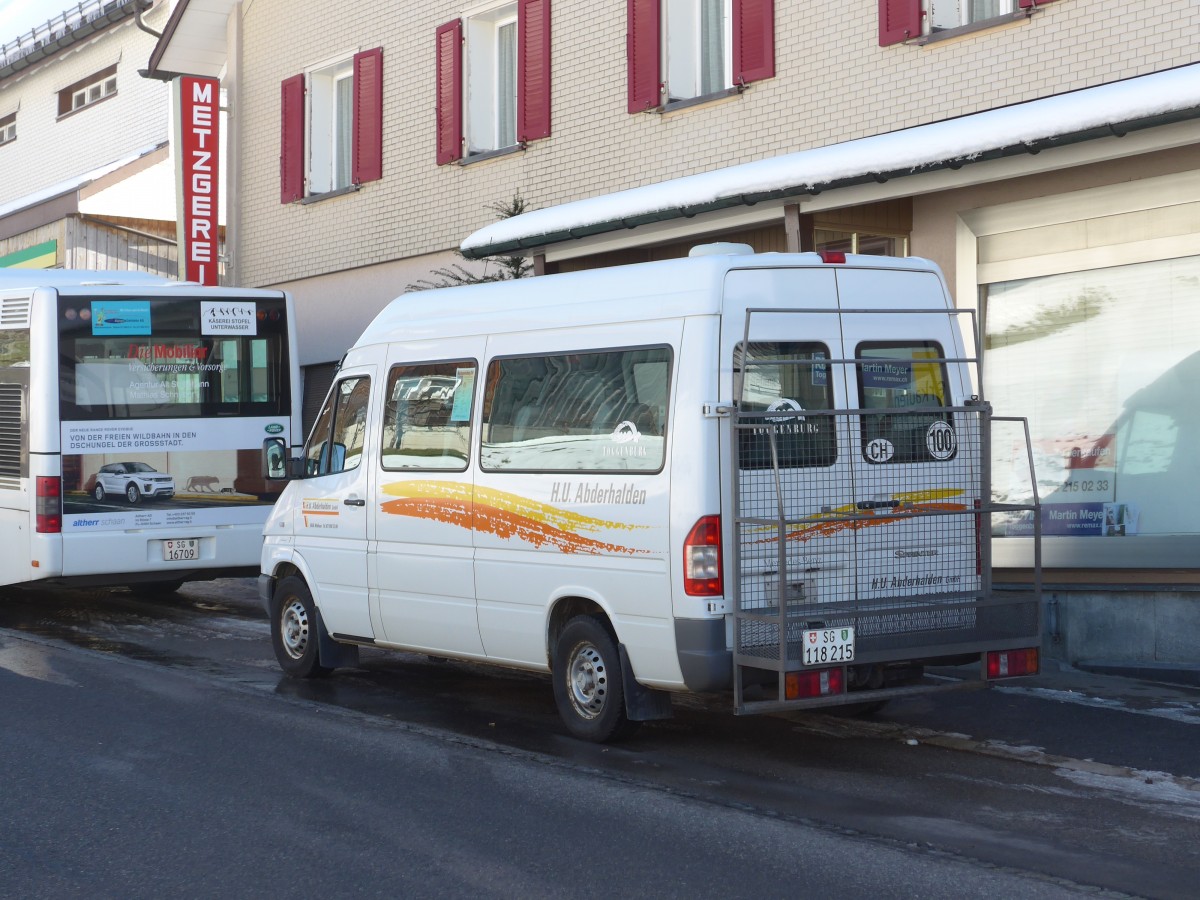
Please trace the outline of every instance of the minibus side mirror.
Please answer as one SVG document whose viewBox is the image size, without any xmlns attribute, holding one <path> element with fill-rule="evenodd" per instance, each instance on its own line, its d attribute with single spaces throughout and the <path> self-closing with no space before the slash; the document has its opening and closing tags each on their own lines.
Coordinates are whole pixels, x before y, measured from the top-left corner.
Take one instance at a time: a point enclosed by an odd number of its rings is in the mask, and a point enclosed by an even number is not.
<svg viewBox="0 0 1200 900">
<path fill-rule="evenodd" d="M 262 450 L 262 475 L 264 479 L 271 481 L 278 481 L 287 480 L 294 475 L 294 466 L 289 466 L 289 460 L 287 454 L 287 446 L 285 438 L 272 437 L 264 440 Z"/>
</svg>

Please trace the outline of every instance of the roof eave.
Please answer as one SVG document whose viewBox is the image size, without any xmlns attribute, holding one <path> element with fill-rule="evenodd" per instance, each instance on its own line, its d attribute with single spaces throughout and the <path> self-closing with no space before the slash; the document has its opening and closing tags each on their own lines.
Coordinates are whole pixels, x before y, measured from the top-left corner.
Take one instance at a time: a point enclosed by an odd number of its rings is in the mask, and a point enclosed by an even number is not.
<svg viewBox="0 0 1200 900">
<path fill-rule="evenodd" d="M 762 202 L 784 200 L 873 182 L 882 183 L 896 179 L 946 169 L 959 169 L 972 164 L 1027 154 L 1035 155 L 1043 150 L 1106 138 L 1120 138 L 1132 132 L 1200 118 L 1200 105 L 1050 137 L 1031 143 L 1022 142 L 963 157 L 950 158 L 912 168 L 867 173 L 810 184 L 798 184 L 771 191 L 720 198 L 706 203 L 666 208 L 637 216 L 592 223 L 586 226 L 461 249 L 462 256 L 476 260 L 498 255 L 522 255 L 534 249 L 594 236 L 736 207 L 750 207 Z"/>
</svg>

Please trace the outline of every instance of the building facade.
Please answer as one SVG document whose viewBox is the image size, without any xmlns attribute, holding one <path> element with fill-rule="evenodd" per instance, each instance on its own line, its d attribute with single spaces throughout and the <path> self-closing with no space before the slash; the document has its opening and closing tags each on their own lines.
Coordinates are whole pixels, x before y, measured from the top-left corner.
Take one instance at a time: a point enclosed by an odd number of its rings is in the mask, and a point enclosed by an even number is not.
<svg viewBox="0 0 1200 900">
<path fill-rule="evenodd" d="M 464 252 L 485 266 L 501 254 L 527 254 L 544 273 L 682 255 L 698 241 L 741 240 L 760 250 L 833 249 L 931 257 L 946 271 L 958 305 L 977 309 L 984 340 L 984 391 L 1000 415 L 1029 416 L 1044 511 L 1049 636 L 1072 663 L 1116 659 L 1147 666 L 1200 666 L 1199 471 L 1190 449 L 1200 421 L 1189 398 L 1200 355 L 1200 6 L 1193 0 L 855 0 L 835 6 L 767 0 L 514 0 L 482 3 L 358 4 L 355 16 L 332 17 L 314 0 L 284 4 L 178 0 L 150 69 L 222 77 L 231 102 L 231 273 L 242 284 L 290 288 L 299 300 L 302 363 L 326 374 L 381 305 Z M 1032 562 L 1030 522 L 1009 522 L 993 538 L 1008 577 L 1019 582 Z M 996 442 L 996 486 L 1016 496 L 1023 487 L 1002 438 Z M 532 212 L 496 224 L 494 207 L 518 195 Z"/>
<path fill-rule="evenodd" d="M 84 0 L 26 34 L 0 37 L 0 192 L 0 266 L 112 269 L 136 268 L 173 276 L 177 269 L 175 246 L 175 189 L 170 150 L 170 87 L 144 78 L 139 73 L 156 42 L 155 27 L 161 28 L 168 15 L 167 3 L 148 0 Z"/>
</svg>

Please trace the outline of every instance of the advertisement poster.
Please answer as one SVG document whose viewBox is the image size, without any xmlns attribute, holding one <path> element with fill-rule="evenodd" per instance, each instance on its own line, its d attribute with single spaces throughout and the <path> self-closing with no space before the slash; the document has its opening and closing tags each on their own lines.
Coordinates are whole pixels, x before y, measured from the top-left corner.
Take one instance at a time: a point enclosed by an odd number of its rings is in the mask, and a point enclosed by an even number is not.
<svg viewBox="0 0 1200 900">
<path fill-rule="evenodd" d="M 279 483 L 267 483 L 261 474 L 261 443 L 267 436 L 286 435 L 286 421 L 281 416 L 224 420 L 168 419 L 114 422 L 63 422 L 61 436 L 63 460 L 63 530 L 113 530 L 170 525 L 248 523 L 263 521 L 263 506 L 272 503 L 281 487 Z"/>
<path fill-rule="evenodd" d="M 1116 434 L 1107 433 L 1092 442 L 1069 441 L 1042 441 L 1038 447 L 1040 458 L 1057 460 L 1059 474 L 1054 486 L 1042 495 L 1041 522 L 1043 536 L 1092 537 L 1121 537 L 1137 535 L 1140 515 L 1138 508 L 1132 504 L 1115 502 L 1115 479 Z M 1004 533 L 1008 536 L 1029 536 L 1033 534 L 1032 522 L 1028 514 L 1008 523 Z M 1050 465 L 1042 465 L 1043 470 L 1050 470 Z"/>
</svg>

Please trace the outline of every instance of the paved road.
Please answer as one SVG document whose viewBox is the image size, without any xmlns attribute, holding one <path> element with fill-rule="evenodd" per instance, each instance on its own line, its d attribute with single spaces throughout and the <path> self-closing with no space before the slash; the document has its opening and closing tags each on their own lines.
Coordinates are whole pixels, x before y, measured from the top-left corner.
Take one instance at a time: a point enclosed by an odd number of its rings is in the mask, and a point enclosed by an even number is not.
<svg viewBox="0 0 1200 900">
<path fill-rule="evenodd" d="M 234 860 L 195 884 L 225 888 L 238 878 L 264 891 L 293 865 L 298 885 L 333 889 L 351 872 L 361 892 L 422 884 L 424 893 L 559 894 L 586 890 L 591 881 L 632 895 L 832 893 L 836 896 L 991 896 L 997 889 L 1032 896 L 1099 889 L 1144 897 L 1192 897 L 1200 870 L 1200 790 L 1194 749 L 1200 708 L 1186 692 L 1122 682 L 1096 698 L 1070 685 L 1071 673 L 1020 687 L 896 703 L 883 714 L 861 722 L 820 715 L 736 719 L 721 701 L 687 700 L 672 721 L 648 726 L 625 746 L 600 748 L 565 737 L 545 678 L 406 655 L 368 654 L 363 669 L 311 684 L 280 678 L 248 579 L 190 586 L 177 596 L 147 602 L 121 592 L 32 592 L 0 602 L 0 695 L 8 736 L 0 760 L 21 791 L 3 815 L 0 860 L 32 884 L 47 863 L 62 856 L 64 887 L 97 870 L 146 892 L 202 874 L 216 857 Z M 121 876 L 112 860 L 88 860 L 107 840 L 129 863 Z M 160 872 L 170 844 L 188 875 Z M 145 839 L 164 857 L 142 860 L 135 847 Z M 288 841 L 309 846 L 308 855 L 289 859 Z"/>
</svg>

